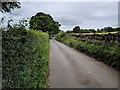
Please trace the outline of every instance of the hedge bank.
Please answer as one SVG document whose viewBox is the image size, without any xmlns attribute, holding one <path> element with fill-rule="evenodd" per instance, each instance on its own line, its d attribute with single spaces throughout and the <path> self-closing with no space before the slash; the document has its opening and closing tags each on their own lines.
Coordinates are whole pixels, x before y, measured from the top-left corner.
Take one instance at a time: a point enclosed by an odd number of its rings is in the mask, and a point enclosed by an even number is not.
<svg viewBox="0 0 120 90">
<path fill-rule="evenodd" d="M 28 31 L 24 30 L 11 30 L 9 31 L 3 31 L 2 34 L 3 41 L 2 42 L 2 71 L 3 75 L 2 80 L 3 84 L 3 88 L 45 88 L 49 86 L 47 86 L 48 70 L 49 50 L 49 38 L 48 34 L 37 31 L 31 30 Z"/>
<path fill-rule="evenodd" d="M 63 31 L 61 34 L 60 32 L 57 36 L 56 34 L 56 40 L 57 40 L 65 44 L 78 50 L 79 51 L 84 53 L 94 58 L 96 58 L 96 60 L 103 62 L 108 65 L 116 69 L 120 69 L 120 47 L 116 45 L 113 46 L 106 43 L 107 44 L 97 45 L 96 45 L 84 42 L 85 41 L 81 41 L 74 37 L 70 36 L 65 36 L 65 34 Z"/>
</svg>

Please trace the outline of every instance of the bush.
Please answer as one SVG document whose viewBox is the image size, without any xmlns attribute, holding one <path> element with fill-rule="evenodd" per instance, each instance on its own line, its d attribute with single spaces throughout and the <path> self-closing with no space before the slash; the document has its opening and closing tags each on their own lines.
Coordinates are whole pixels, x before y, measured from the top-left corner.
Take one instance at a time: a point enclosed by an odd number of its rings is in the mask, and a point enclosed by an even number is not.
<svg viewBox="0 0 120 90">
<path fill-rule="evenodd" d="M 3 84 L 3 88 L 46 88 L 47 86 L 47 79 L 48 69 L 49 51 L 49 37 L 46 33 L 42 33 L 38 31 L 28 30 L 30 31 L 22 30 L 12 30 L 8 31 L 3 31 L 2 38 L 3 36 L 2 46 L 3 50 L 2 51 L 2 55 L 3 75 L 2 79 Z"/>
<path fill-rule="evenodd" d="M 78 50 L 79 51 L 84 53 L 92 57 L 97 59 L 98 60 L 103 62 L 108 65 L 117 69 L 120 69 L 120 47 L 116 45 L 114 45 L 112 46 L 106 43 L 101 44 L 103 45 L 99 45 L 91 44 L 83 41 L 77 40 L 75 37 L 69 36 L 60 37 L 59 34 L 56 38 L 56 40 L 57 40 L 65 44 Z"/>
</svg>

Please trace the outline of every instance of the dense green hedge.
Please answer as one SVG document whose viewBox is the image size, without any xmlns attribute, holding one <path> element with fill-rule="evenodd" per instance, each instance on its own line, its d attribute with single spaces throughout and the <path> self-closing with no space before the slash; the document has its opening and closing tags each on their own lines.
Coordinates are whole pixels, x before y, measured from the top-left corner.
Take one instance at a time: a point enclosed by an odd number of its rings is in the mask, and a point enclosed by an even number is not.
<svg viewBox="0 0 120 90">
<path fill-rule="evenodd" d="M 3 50 L 2 51 L 2 55 L 3 75 L 3 87 L 6 88 L 44 88 L 48 87 L 47 83 L 48 73 L 48 69 L 49 51 L 49 38 L 48 34 L 37 31 L 29 30 L 30 31 L 22 30 L 11 30 L 9 31 L 3 31 L 2 36 L 3 37 L 2 46 Z"/>
<path fill-rule="evenodd" d="M 81 52 L 82 52 L 92 57 L 98 59 L 96 60 L 101 61 L 111 66 L 112 67 L 117 68 L 115 69 L 120 69 L 120 47 L 119 47 L 116 45 L 113 46 L 106 43 L 106 44 L 99 45 L 95 45 L 93 44 L 87 43 L 83 41 L 78 40 L 74 37 L 69 36 L 65 36 L 65 33 L 63 32 L 60 34 L 56 35 L 56 40 L 57 40 L 65 44 L 78 50 Z"/>
</svg>

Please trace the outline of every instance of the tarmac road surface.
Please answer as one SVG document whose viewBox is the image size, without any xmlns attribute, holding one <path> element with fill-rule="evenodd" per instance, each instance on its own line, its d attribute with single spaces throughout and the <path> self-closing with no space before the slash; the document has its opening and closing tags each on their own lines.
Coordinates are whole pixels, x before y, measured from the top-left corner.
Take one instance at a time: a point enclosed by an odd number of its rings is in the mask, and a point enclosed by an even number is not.
<svg viewBox="0 0 120 90">
<path fill-rule="evenodd" d="M 90 57 L 82 53 L 78 52 L 78 51 L 63 44 L 53 39 L 51 39 L 50 42 L 50 60 L 49 67 L 50 71 L 49 78 L 49 82 L 50 88 L 118 88 L 118 71 L 117 71 L 106 65 L 99 62 L 93 58 Z"/>
</svg>

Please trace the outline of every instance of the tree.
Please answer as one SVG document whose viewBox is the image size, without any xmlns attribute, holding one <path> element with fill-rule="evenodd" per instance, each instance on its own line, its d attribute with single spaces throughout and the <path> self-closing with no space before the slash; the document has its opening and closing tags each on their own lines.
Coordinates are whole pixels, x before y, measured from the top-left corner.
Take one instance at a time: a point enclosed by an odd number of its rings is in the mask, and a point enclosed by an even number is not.
<svg viewBox="0 0 120 90">
<path fill-rule="evenodd" d="M 16 8 L 21 8 L 21 6 L 20 2 L 17 2 L 17 0 L 7 0 L 7 2 L 6 2 L 3 0 L 4 1 L 0 1 L 0 13 L 12 12 L 10 11 L 13 10 Z M 3 27 L 4 25 L 4 20 L 5 22 L 4 18 L 5 20 L 5 16 L 1 18 L 0 23 L 0 27 Z"/>
<path fill-rule="evenodd" d="M 116 31 L 120 31 L 120 27 L 118 27 L 114 30 Z"/>
<path fill-rule="evenodd" d="M 98 33 L 102 31 L 98 28 L 97 31 Z"/>
<path fill-rule="evenodd" d="M 95 34 L 96 32 L 96 30 L 92 29 L 91 28 L 91 32 Z"/>
<path fill-rule="evenodd" d="M 16 8 L 21 8 L 20 4 L 21 3 L 16 1 L 18 0 L 9 0 L 6 2 L 1 2 L 0 0 L 0 4 L 2 7 L 0 10 L 0 12 L 4 13 L 5 12 L 11 12 L 11 10 L 14 10 Z M 9 1 L 10 1 L 10 2 L 9 3 Z"/>
<path fill-rule="evenodd" d="M 80 27 L 79 26 L 75 26 L 73 30 L 73 33 L 80 33 Z"/>
<path fill-rule="evenodd" d="M 35 30 L 39 30 L 43 32 L 48 32 L 51 36 L 51 34 L 55 34 L 60 32 L 59 27 L 61 26 L 58 22 L 54 21 L 52 17 L 48 14 L 47 14 L 40 12 L 38 13 L 34 16 L 32 16 L 29 22 L 30 26 L 30 28 Z"/>
<path fill-rule="evenodd" d="M 66 33 L 68 34 L 73 32 L 71 30 L 67 30 Z"/>
<path fill-rule="evenodd" d="M 115 30 L 111 27 L 105 27 L 104 30 L 106 32 L 113 32 Z"/>
</svg>

